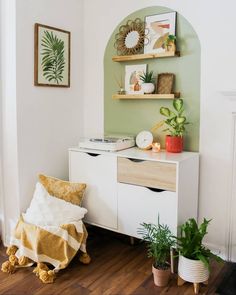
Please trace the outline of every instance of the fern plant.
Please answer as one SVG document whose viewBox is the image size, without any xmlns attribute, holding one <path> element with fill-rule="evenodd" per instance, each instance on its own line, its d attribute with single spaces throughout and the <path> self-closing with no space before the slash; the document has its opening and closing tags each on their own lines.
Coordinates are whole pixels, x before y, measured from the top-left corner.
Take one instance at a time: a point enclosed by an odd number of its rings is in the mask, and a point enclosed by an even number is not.
<svg viewBox="0 0 236 295">
<path fill-rule="evenodd" d="M 165 269 L 169 267 L 168 261 L 170 252 L 170 248 L 174 245 L 174 240 L 171 234 L 171 232 L 168 226 L 163 224 L 159 224 L 159 217 L 158 219 L 158 223 L 157 225 L 149 223 L 142 223 L 141 226 L 143 227 L 138 230 L 138 233 L 142 235 L 142 239 L 147 243 L 147 251 L 148 257 L 150 257 L 154 259 L 153 266 L 156 268 L 161 269 Z"/>
<path fill-rule="evenodd" d="M 203 221 L 198 227 L 198 225 L 195 219 L 191 218 L 183 224 L 180 228 L 180 237 L 177 237 L 178 245 L 178 250 L 181 255 L 187 258 L 195 260 L 201 260 L 209 269 L 209 262 L 210 258 L 216 259 L 217 261 L 221 261 L 221 258 L 211 252 L 208 248 L 204 247 L 203 243 L 203 239 L 207 233 L 207 228 L 211 220 L 206 220 L 205 217 Z"/>
<path fill-rule="evenodd" d="M 54 32 L 44 31 L 44 35 L 42 38 L 42 44 L 41 42 L 42 50 L 42 60 L 43 76 L 50 82 L 52 81 L 58 84 L 63 80 L 63 74 L 65 66 L 65 62 L 64 51 L 65 53 L 64 45 L 64 41 L 59 39 L 56 35 L 52 34 Z"/>
</svg>

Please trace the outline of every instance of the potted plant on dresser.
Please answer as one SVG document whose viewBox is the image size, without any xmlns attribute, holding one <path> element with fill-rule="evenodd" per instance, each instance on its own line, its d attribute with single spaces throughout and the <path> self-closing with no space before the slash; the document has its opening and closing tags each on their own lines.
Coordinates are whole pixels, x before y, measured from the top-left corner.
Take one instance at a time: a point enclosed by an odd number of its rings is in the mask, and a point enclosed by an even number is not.
<svg viewBox="0 0 236 295">
<path fill-rule="evenodd" d="M 143 81 L 142 86 L 141 86 L 143 91 L 144 91 L 145 94 L 150 94 L 154 92 L 155 88 L 155 86 L 153 82 L 154 82 L 153 71 L 148 72 L 147 70 L 146 72 L 145 72 L 141 75 L 140 76 L 140 80 Z"/>
<path fill-rule="evenodd" d="M 175 112 L 166 107 L 161 107 L 160 109 L 160 113 L 164 116 L 168 118 L 162 122 L 164 122 L 168 126 L 169 127 L 163 131 L 168 131 L 170 134 L 166 136 L 166 151 L 168 152 L 177 153 L 182 152 L 183 148 L 183 135 L 185 132 L 185 125 L 189 124 L 189 122 L 187 122 L 186 118 L 183 113 L 184 113 L 184 104 L 183 99 L 178 98 L 173 100 L 173 105 Z"/>
<path fill-rule="evenodd" d="M 209 276 L 209 264 L 210 258 L 216 259 L 218 261 L 222 261 L 221 258 L 214 254 L 207 248 L 203 244 L 203 239 L 207 233 L 207 228 L 210 221 L 205 219 L 198 227 L 198 225 L 195 219 L 191 218 L 180 227 L 180 235 L 181 236 L 177 237 L 178 244 L 177 248 L 179 253 L 178 272 L 178 286 L 184 285 L 185 281 L 190 282 L 194 284 L 194 293 L 198 295 L 199 289 L 199 283 L 207 284 Z"/>
<path fill-rule="evenodd" d="M 152 271 L 154 279 L 154 283 L 156 286 L 163 287 L 168 284 L 171 272 L 170 267 L 169 259 L 170 255 L 170 249 L 175 243 L 170 230 L 168 226 L 163 224 L 159 224 L 159 217 L 157 225 L 149 223 L 141 223 L 142 228 L 139 229 L 138 233 L 141 234 L 142 238 L 147 244 L 147 249 L 148 257 L 151 257 L 153 260 Z"/>
</svg>

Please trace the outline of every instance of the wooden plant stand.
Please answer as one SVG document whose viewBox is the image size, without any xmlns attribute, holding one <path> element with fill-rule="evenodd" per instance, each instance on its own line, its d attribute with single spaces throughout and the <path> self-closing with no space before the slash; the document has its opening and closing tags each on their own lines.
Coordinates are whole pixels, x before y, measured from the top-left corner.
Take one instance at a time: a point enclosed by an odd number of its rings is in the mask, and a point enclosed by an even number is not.
<svg viewBox="0 0 236 295">
<path fill-rule="evenodd" d="M 194 294 L 198 294 L 199 293 L 200 283 L 193 283 L 194 290 Z M 177 284 L 178 286 L 182 286 L 186 281 L 184 280 L 178 275 Z M 204 282 L 201 282 L 205 285 L 209 284 L 208 283 L 208 280 Z"/>
</svg>

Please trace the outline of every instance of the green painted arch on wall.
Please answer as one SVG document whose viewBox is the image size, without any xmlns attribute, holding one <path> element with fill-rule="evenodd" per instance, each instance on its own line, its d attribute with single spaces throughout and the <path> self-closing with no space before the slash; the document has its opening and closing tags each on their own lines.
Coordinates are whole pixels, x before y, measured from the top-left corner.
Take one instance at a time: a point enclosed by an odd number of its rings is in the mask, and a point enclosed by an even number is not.
<svg viewBox="0 0 236 295">
<path fill-rule="evenodd" d="M 155 75 L 165 72 L 170 72 L 176 74 L 175 91 L 181 91 L 181 96 L 184 100 L 187 118 L 191 123 L 187 128 L 187 132 L 184 138 L 184 149 L 190 151 L 199 151 L 200 109 L 200 42 L 196 33 L 191 24 L 181 15 L 177 12 L 177 46 L 181 53 L 181 58 L 171 58 L 123 62 L 121 63 L 112 61 L 112 56 L 117 55 L 116 49 L 114 47 L 115 35 L 118 31 L 120 26 L 126 23 L 129 19 L 133 20 L 138 17 L 142 19 L 146 16 L 174 11 L 165 7 L 155 6 L 145 8 L 134 12 L 126 17 L 114 30 L 107 44 L 104 56 L 104 130 L 105 134 L 117 133 L 134 134 L 134 135 L 143 130 L 150 130 L 155 124 L 164 118 L 159 113 L 160 106 L 172 107 L 172 100 L 113 100 L 112 95 L 117 93 L 118 87 L 115 77 L 119 78 L 122 74 L 124 81 L 125 69 L 125 65 L 147 64 L 149 70 L 153 70 Z M 154 139 L 160 142 L 163 148 L 166 134 L 160 129 L 154 133 Z"/>
</svg>

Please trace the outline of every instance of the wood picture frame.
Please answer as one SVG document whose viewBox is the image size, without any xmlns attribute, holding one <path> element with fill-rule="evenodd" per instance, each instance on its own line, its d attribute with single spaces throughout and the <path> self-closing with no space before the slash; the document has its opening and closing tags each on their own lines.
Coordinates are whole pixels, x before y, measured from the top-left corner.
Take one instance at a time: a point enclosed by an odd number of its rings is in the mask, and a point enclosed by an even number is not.
<svg viewBox="0 0 236 295">
<path fill-rule="evenodd" d="M 37 86 L 62 87 L 70 87 L 70 51 L 71 33 L 67 31 L 53 27 L 36 23 L 35 22 L 34 31 L 34 85 Z"/>
<path fill-rule="evenodd" d="M 175 75 L 172 73 L 160 73 L 162 74 L 158 74 L 157 81 L 157 87 L 156 93 L 159 94 L 169 94 L 173 93 L 173 89 L 174 85 Z"/>
</svg>

